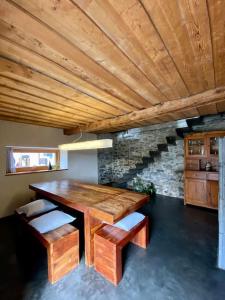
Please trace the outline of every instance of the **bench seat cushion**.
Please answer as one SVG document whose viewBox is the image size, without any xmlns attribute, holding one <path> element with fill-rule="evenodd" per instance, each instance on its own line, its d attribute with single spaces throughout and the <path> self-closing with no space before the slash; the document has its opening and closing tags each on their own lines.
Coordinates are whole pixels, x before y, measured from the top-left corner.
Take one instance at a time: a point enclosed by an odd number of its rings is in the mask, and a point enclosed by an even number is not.
<svg viewBox="0 0 225 300">
<path fill-rule="evenodd" d="M 25 217 L 30 217 L 35 216 L 42 213 L 49 212 L 49 211 L 54 209 L 58 207 L 57 206 L 51 202 L 47 200 L 43 199 L 39 199 L 31 202 L 23 206 L 20 207 L 15 211 L 19 214 L 24 214 L 27 216 Z"/>
<path fill-rule="evenodd" d="M 30 221 L 28 224 L 32 226 L 34 228 L 39 232 L 41 233 L 45 233 L 51 231 L 64 225 L 73 222 L 76 218 L 73 217 L 63 212 L 56 210 L 51 212 L 50 212 L 43 215 Z"/>
<path fill-rule="evenodd" d="M 144 219 L 146 217 L 142 214 L 137 212 L 134 212 L 130 214 L 116 223 L 111 226 L 113 226 L 122 229 L 126 231 L 129 231 Z"/>
</svg>

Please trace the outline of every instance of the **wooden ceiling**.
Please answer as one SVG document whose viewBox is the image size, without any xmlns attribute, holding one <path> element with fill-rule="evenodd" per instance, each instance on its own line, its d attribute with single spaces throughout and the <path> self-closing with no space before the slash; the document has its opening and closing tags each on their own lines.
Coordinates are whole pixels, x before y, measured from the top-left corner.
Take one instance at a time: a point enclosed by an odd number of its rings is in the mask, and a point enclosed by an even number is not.
<svg viewBox="0 0 225 300">
<path fill-rule="evenodd" d="M 66 134 L 76 133 L 80 129 L 91 132 L 108 132 L 202 115 L 225 112 L 225 0 L 122 0 L 1 0 L 0 7 L 0 119 L 60 128 L 64 128 Z"/>
</svg>

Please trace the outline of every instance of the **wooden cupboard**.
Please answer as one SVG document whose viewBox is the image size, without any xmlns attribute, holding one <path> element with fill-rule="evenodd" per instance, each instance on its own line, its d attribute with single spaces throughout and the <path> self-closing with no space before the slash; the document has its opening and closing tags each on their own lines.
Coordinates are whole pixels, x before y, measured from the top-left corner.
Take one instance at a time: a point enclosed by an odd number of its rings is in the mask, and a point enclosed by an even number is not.
<svg viewBox="0 0 225 300">
<path fill-rule="evenodd" d="M 190 204 L 214 209 L 218 208 L 219 179 L 219 170 L 218 153 L 219 155 L 218 145 L 219 137 L 225 136 L 225 131 L 213 131 L 215 132 L 198 133 L 192 134 L 185 137 L 185 171 L 184 175 L 185 183 L 184 204 Z"/>
</svg>

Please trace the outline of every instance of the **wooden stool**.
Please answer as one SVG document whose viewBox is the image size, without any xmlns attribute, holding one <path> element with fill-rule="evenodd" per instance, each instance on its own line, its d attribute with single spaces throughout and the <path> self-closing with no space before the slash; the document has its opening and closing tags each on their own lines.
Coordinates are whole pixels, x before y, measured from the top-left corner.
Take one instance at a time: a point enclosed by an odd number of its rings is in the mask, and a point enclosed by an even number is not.
<svg viewBox="0 0 225 300">
<path fill-rule="evenodd" d="M 149 240 L 148 227 L 148 217 L 145 217 L 144 220 L 139 223 L 129 231 L 126 231 L 110 225 L 106 225 L 97 231 L 94 236 L 94 266 L 96 271 L 102 274 L 104 277 L 115 285 L 119 283 L 122 278 L 122 249 L 127 243 L 131 242 L 143 248 L 147 248 Z"/>
<path fill-rule="evenodd" d="M 43 245 L 47 248 L 48 262 L 48 278 L 51 283 L 54 283 L 60 279 L 66 274 L 75 268 L 79 263 L 79 230 L 69 224 L 67 224 L 45 234 L 41 234 L 39 239 L 42 241 Z"/>
<path fill-rule="evenodd" d="M 16 214 L 22 222 L 26 229 L 28 229 L 41 243 L 41 244 L 47 248 L 48 264 L 48 279 L 52 284 L 60 279 L 69 272 L 73 270 L 79 263 L 79 230 L 70 224 L 66 224 L 56 229 L 43 234 L 40 233 L 27 223 L 31 220 L 22 215 Z"/>
</svg>

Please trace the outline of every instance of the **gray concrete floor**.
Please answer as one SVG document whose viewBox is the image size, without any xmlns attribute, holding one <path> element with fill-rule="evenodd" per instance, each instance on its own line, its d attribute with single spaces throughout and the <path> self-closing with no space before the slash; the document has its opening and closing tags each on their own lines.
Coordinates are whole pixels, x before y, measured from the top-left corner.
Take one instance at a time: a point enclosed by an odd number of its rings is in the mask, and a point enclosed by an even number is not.
<svg viewBox="0 0 225 300">
<path fill-rule="evenodd" d="M 49 284 L 47 280 L 47 269 L 45 252 L 42 248 L 37 258 L 38 245 L 33 244 L 29 251 L 21 250 L 21 243 L 17 241 L 15 233 L 15 224 L 12 219 L 0 220 L 0 299 L 9 300 L 19 299 L 34 300 L 53 300 L 90 299 L 125 300 L 142 299 L 165 300 L 169 299 L 176 300 L 200 300 L 225 299 L 225 272 L 216 268 L 217 250 L 217 214 L 206 210 L 193 207 L 184 207 L 180 199 L 158 196 L 156 200 L 148 204 L 141 211 L 150 216 L 152 221 L 151 228 L 151 241 L 147 251 L 130 244 L 124 251 L 124 273 L 122 281 L 118 287 L 113 286 L 92 269 L 85 268 L 83 257 L 78 268 L 54 285 Z"/>
</svg>

